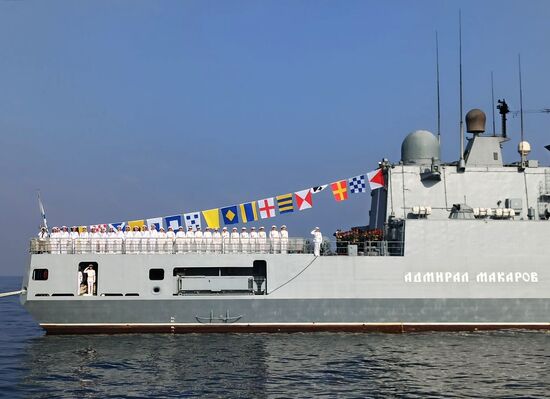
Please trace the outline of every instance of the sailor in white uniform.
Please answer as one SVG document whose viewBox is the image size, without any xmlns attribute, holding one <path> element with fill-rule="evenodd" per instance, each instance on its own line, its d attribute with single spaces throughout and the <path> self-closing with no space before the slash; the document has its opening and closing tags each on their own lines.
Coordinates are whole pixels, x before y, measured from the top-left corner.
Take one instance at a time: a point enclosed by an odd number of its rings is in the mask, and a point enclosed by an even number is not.
<svg viewBox="0 0 550 399">
<path fill-rule="evenodd" d="M 149 251 L 149 240 L 151 237 L 150 232 L 147 226 L 143 224 L 141 234 L 141 253 L 148 253 Z"/>
<path fill-rule="evenodd" d="M 176 249 L 177 253 L 185 253 L 186 235 L 183 226 L 180 226 L 177 233 L 175 235 Z"/>
<path fill-rule="evenodd" d="M 195 232 L 195 244 L 196 252 L 201 253 L 203 250 L 203 233 L 202 229 L 198 228 L 197 229 Z"/>
<path fill-rule="evenodd" d="M 204 244 L 205 248 L 205 252 L 209 253 L 210 251 L 211 253 L 213 236 L 210 228 L 206 228 L 206 230 L 203 234 Z"/>
<path fill-rule="evenodd" d="M 118 226 L 116 231 L 115 234 L 116 235 L 115 242 L 115 253 L 120 254 L 123 252 L 123 248 L 125 239 L 125 233 L 123 231 L 121 226 Z"/>
<path fill-rule="evenodd" d="M 280 250 L 280 234 L 275 225 L 273 225 L 270 232 L 269 236 L 271 245 L 271 252 L 274 253 L 278 253 Z"/>
<path fill-rule="evenodd" d="M 72 226 L 74 227 L 71 227 L 71 232 L 69 233 L 70 239 L 70 253 L 76 253 L 76 247 L 79 237 L 78 229 L 76 226 Z"/>
<path fill-rule="evenodd" d="M 222 230 L 221 236 L 222 240 L 222 252 L 225 253 L 229 252 L 230 248 L 230 234 L 228 231 L 227 227 L 224 227 Z"/>
<path fill-rule="evenodd" d="M 240 237 L 241 251 L 244 253 L 248 253 L 249 249 L 249 240 L 250 242 L 249 234 L 247 231 L 246 227 L 242 227 L 240 235 Z"/>
<path fill-rule="evenodd" d="M 167 249 L 166 240 L 166 232 L 164 228 L 163 227 L 159 227 L 157 234 L 156 244 L 156 248 L 159 253 L 166 253 Z"/>
<path fill-rule="evenodd" d="M 92 265 L 90 265 L 83 271 L 86 273 L 87 277 L 87 295 L 89 296 L 94 295 L 94 291 L 96 279 L 96 273 Z"/>
<path fill-rule="evenodd" d="M 251 253 L 256 253 L 258 250 L 257 246 L 258 234 L 255 227 L 251 227 L 251 230 L 249 235 L 250 237 L 250 249 Z"/>
<path fill-rule="evenodd" d="M 131 251 L 131 239 L 133 235 L 133 233 L 129 225 L 126 225 L 124 229 L 123 236 L 124 234 L 123 245 L 123 252 L 127 254 L 132 252 Z"/>
<path fill-rule="evenodd" d="M 230 236 L 231 250 L 232 253 L 237 253 L 239 248 L 239 246 L 240 236 L 236 227 L 233 228 Z"/>
<path fill-rule="evenodd" d="M 107 231 L 105 227 L 101 227 L 100 236 L 100 253 L 106 253 L 107 251 L 107 240 L 108 236 Z"/>
<path fill-rule="evenodd" d="M 319 227 L 315 227 L 315 229 L 310 233 L 313 235 L 314 251 L 314 256 L 320 256 L 320 249 L 322 241 L 322 235 L 320 231 Z"/>
<path fill-rule="evenodd" d="M 195 234 L 192 227 L 188 227 L 188 232 L 187 230 L 186 237 L 187 243 L 186 248 L 187 252 L 192 252 L 194 249 L 194 240 Z"/>
<path fill-rule="evenodd" d="M 263 226 L 259 228 L 258 237 L 258 245 L 260 253 L 266 253 L 267 249 L 267 238 L 265 230 Z"/>
<path fill-rule="evenodd" d="M 280 234 L 281 248 L 281 253 L 285 255 L 288 251 L 288 243 L 289 239 L 288 232 L 286 226 L 287 225 L 282 225 L 279 234 Z"/>
<path fill-rule="evenodd" d="M 100 244 L 100 239 L 101 235 L 98 227 L 92 227 L 91 232 L 91 243 L 92 253 L 97 253 L 99 252 Z"/>
<path fill-rule="evenodd" d="M 157 245 L 160 237 L 159 232 L 156 225 L 155 224 L 151 224 L 149 228 L 149 249 L 148 247 L 149 253 L 156 253 L 158 250 Z"/>
<path fill-rule="evenodd" d="M 169 253 L 173 253 L 175 239 L 176 235 L 171 226 L 167 228 L 169 229 L 166 233 L 166 237 L 165 252 Z"/>
<path fill-rule="evenodd" d="M 82 230 L 79 234 L 79 238 L 77 240 L 76 251 L 80 254 L 87 253 L 91 253 L 90 234 L 87 230 L 87 227 L 83 225 Z"/>
<path fill-rule="evenodd" d="M 217 253 L 221 252 L 222 246 L 222 236 L 218 228 L 216 228 L 213 233 L 213 249 L 215 253 Z"/>
<path fill-rule="evenodd" d="M 53 226 L 55 227 L 52 227 L 52 231 L 50 237 L 50 250 L 52 254 L 54 254 L 59 253 L 58 242 L 58 240 L 57 227 Z"/>
<path fill-rule="evenodd" d="M 51 251 L 48 248 L 48 242 L 49 234 L 46 228 L 47 227 L 41 227 L 41 229 L 39 233 L 38 234 L 38 247 L 39 253 L 43 253 Z"/>
<path fill-rule="evenodd" d="M 63 226 L 61 231 L 59 235 L 60 239 L 60 251 L 63 255 L 64 254 L 68 253 L 68 251 L 70 243 L 70 237 L 67 226 Z"/>
<path fill-rule="evenodd" d="M 108 253 L 114 253 L 115 251 L 117 235 L 114 228 L 110 226 L 108 234 L 107 235 L 107 249 Z"/>
<path fill-rule="evenodd" d="M 130 252 L 135 254 L 139 253 L 140 249 L 140 245 L 141 233 L 140 229 L 138 226 L 134 226 L 132 231 L 131 234 L 128 234 L 129 239 L 130 243 L 126 245 L 130 247 Z"/>
</svg>

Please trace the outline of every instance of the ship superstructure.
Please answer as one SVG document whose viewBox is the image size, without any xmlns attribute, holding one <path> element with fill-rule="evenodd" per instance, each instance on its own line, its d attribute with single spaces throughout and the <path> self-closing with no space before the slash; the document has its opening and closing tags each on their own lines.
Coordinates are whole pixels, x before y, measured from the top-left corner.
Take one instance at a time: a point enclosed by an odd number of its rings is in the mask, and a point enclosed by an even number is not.
<svg viewBox="0 0 550 399">
<path fill-rule="evenodd" d="M 503 163 L 501 148 L 507 137 L 484 135 L 484 113 L 473 109 L 466 117 L 470 138 L 464 154 L 464 162 L 445 163 L 441 161 L 438 139 L 428 131 L 414 131 L 403 141 L 401 161 L 395 164 L 384 159 L 380 164 L 387 186 L 371 193 L 370 228 L 384 230 L 383 239 L 364 243 L 361 252 L 352 244 L 345 253 L 314 255 L 305 239 L 291 238 L 287 253 L 274 253 L 256 248 L 243 253 L 227 251 L 225 245 L 206 251 L 178 251 L 173 245 L 152 253 L 127 253 L 124 247 L 114 253 L 99 253 L 81 248 L 77 253 L 52 253 L 50 243 L 33 240 L 28 271 L 23 283 L 22 303 L 48 333 L 149 332 L 308 331 L 371 331 L 462 330 L 508 328 L 550 329 L 550 250 L 546 242 L 550 232 L 550 169 L 523 155 L 521 162 L 510 164 Z M 82 274 L 90 266 L 94 272 L 93 288 L 82 292 Z M 527 152 L 527 143 L 522 143 L 519 150 Z"/>
</svg>

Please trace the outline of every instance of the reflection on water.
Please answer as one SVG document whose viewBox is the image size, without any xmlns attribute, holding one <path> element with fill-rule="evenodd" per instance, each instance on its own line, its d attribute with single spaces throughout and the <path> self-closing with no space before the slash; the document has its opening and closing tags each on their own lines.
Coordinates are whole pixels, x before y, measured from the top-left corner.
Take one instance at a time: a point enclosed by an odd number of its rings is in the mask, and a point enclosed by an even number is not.
<svg viewBox="0 0 550 399">
<path fill-rule="evenodd" d="M 426 333 L 400 335 L 378 334 L 283 334 L 139 335 L 43 336 L 14 300 L 8 305 L 0 302 L 0 315 L 3 322 L 0 337 L 0 394 L 9 397 L 99 397 L 268 397 L 395 397 L 546 397 L 550 389 L 550 334 L 543 332 Z"/>
</svg>

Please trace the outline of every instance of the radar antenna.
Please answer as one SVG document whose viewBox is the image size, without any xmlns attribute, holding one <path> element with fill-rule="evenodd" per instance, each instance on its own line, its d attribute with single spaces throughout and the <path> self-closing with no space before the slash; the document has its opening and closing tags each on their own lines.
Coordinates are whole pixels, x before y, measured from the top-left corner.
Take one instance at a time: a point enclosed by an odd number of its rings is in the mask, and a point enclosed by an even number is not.
<svg viewBox="0 0 550 399">
<path fill-rule="evenodd" d="M 501 129 L 501 134 L 503 138 L 507 138 L 507 128 L 506 124 L 507 120 L 506 118 L 506 114 L 510 112 L 508 105 L 504 99 L 500 100 L 498 100 L 498 104 L 496 108 L 498 109 L 501 116 L 502 125 Z"/>
</svg>

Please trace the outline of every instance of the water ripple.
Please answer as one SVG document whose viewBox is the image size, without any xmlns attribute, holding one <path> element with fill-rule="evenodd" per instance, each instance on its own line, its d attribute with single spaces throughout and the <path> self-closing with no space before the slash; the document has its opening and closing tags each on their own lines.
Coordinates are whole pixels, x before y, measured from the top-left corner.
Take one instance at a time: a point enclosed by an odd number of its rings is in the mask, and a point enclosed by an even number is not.
<svg viewBox="0 0 550 399">
<path fill-rule="evenodd" d="M 412 398 L 521 397 L 544 398 L 550 391 L 550 334 L 543 332 L 424 333 L 399 335 L 379 334 L 277 334 L 145 335 L 45 336 L 21 307 L 15 297 L 0 301 L 0 397 L 73 398 L 219 397 L 290 398 L 328 397 L 365 398 Z M 19 280 L 0 278 L 0 291 L 18 289 Z"/>
</svg>

